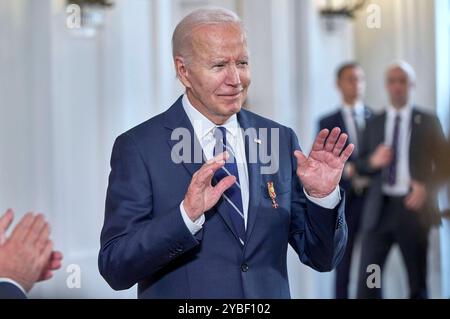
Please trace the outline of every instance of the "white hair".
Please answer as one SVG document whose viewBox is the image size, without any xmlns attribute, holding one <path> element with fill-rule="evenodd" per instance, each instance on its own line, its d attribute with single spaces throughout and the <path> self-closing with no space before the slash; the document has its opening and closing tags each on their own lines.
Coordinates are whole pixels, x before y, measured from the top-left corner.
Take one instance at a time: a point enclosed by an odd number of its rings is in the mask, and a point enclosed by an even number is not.
<svg viewBox="0 0 450 319">
<path fill-rule="evenodd" d="M 399 69 L 403 71 L 407 76 L 409 81 L 411 84 L 415 84 L 416 80 L 416 74 L 414 69 L 410 64 L 405 61 L 401 60 L 393 62 L 389 65 L 386 71 L 386 75 L 391 71 L 395 69 Z"/>
<path fill-rule="evenodd" d="M 172 49 L 173 57 L 181 56 L 189 60 L 190 56 L 192 53 L 192 34 L 195 28 L 204 25 L 234 24 L 240 27 L 245 39 L 246 35 L 245 28 L 242 21 L 237 14 L 230 10 L 218 7 L 206 7 L 194 11 L 182 19 L 175 29 L 172 39 Z"/>
</svg>

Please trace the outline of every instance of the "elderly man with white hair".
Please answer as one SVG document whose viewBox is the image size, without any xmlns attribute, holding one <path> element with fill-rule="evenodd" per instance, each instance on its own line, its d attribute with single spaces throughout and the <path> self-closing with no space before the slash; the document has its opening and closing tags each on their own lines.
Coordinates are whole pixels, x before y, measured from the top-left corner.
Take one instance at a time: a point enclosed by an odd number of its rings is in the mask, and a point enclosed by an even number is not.
<svg viewBox="0 0 450 319">
<path fill-rule="evenodd" d="M 369 121 L 361 144 L 360 155 L 357 165 L 359 171 L 372 176 L 372 183 L 368 193 L 362 220 L 362 249 L 357 298 L 381 298 L 380 278 L 370 276 L 378 265 L 382 270 L 391 247 L 395 243 L 399 245 L 408 274 L 410 298 L 427 298 L 427 258 L 428 236 L 431 226 L 440 224 L 440 218 L 437 206 L 436 190 L 442 181 L 446 144 L 440 123 L 436 116 L 426 113 L 413 104 L 411 95 L 416 79 L 415 71 L 408 63 L 401 61 L 390 65 L 386 72 L 386 85 L 390 104 L 386 111 Z"/>
<path fill-rule="evenodd" d="M 114 144 L 99 258 L 100 272 L 113 289 L 128 289 L 138 283 L 138 298 L 290 298 L 286 261 L 288 243 L 296 250 L 301 261 L 318 271 L 331 271 L 342 257 L 346 245 L 347 228 L 344 216 L 344 195 L 338 186 L 344 166 L 355 146 L 351 144 L 346 147 L 347 136 L 338 129 L 320 131 L 309 157 L 302 153 L 295 135 L 291 129 L 242 109 L 250 82 L 250 60 L 244 28 L 241 21 L 233 12 L 222 9 L 199 9 L 180 21 L 173 35 L 173 54 L 176 74 L 187 91 L 167 111 L 119 136 Z M 270 148 L 270 157 L 262 156 Z"/>
</svg>

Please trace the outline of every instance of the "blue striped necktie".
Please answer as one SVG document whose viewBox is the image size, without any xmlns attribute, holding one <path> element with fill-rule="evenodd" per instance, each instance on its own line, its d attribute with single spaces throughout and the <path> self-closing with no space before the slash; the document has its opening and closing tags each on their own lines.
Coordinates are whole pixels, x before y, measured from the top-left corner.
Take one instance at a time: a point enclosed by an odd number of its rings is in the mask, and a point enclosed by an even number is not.
<svg viewBox="0 0 450 319">
<path fill-rule="evenodd" d="M 217 127 L 214 131 L 215 145 L 214 152 L 214 156 L 227 151 L 230 156 L 224 167 L 216 172 L 215 175 L 217 182 L 228 176 L 236 176 L 236 182 L 227 190 L 223 194 L 225 204 L 227 205 L 231 220 L 242 245 L 244 245 L 245 235 L 245 223 L 243 211 L 242 197 L 237 164 L 235 158 L 235 153 L 231 146 L 232 145 L 227 145 L 226 132 L 226 127 Z"/>
</svg>

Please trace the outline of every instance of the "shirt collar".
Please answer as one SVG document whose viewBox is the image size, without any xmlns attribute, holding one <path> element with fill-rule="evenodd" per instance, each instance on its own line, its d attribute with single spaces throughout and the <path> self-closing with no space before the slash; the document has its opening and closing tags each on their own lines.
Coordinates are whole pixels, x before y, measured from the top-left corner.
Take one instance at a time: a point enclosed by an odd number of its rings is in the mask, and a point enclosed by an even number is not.
<svg viewBox="0 0 450 319">
<path fill-rule="evenodd" d="M 395 118 L 397 115 L 401 115 L 399 116 L 404 119 L 405 118 L 411 114 L 412 110 L 412 107 L 409 103 L 407 104 L 399 110 L 395 108 L 393 107 L 395 106 L 390 105 L 388 109 L 388 116 L 391 117 Z"/>
<path fill-rule="evenodd" d="M 363 101 L 357 101 L 354 106 L 352 106 L 344 102 L 343 103 L 342 107 L 345 113 L 352 114 L 352 111 L 354 111 L 357 117 L 363 114 L 364 114 L 364 104 L 361 102 Z"/>
<path fill-rule="evenodd" d="M 198 137 L 202 139 L 206 137 L 208 134 L 213 132 L 217 125 L 211 121 L 196 109 L 190 102 L 186 94 L 183 95 L 182 101 L 183 107 L 186 113 L 194 128 L 194 130 Z M 228 133 L 234 137 L 238 134 L 239 125 L 236 114 L 233 114 L 224 124 L 219 126 L 225 127 Z"/>
</svg>

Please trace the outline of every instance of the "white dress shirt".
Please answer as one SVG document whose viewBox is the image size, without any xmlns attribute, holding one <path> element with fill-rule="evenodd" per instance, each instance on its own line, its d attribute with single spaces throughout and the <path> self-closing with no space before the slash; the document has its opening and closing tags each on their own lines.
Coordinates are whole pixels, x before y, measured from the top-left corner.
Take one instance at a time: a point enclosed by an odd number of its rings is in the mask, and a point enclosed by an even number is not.
<svg viewBox="0 0 450 319">
<path fill-rule="evenodd" d="M 393 141 L 393 137 L 395 126 L 395 119 L 397 115 L 400 115 L 400 124 L 398 140 L 398 150 L 396 168 L 396 181 L 394 185 L 389 185 L 386 181 L 383 185 L 383 194 L 390 196 L 404 196 L 408 194 L 410 190 L 411 178 L 410 173 L 409 156 L 411 132 L 411 124 L 412 108 L 409 104 L 398 110 L 392 106 L 388 108 L 385 129 L 385 144 L 392 147 Z"/>
<path fill-rule="evenodd" d="M 365 117 L 365 110 L 364 105 L 360 100 L 353 106 L 343 103 L 342 110 L 341 110 L 344 121 L 345 126 L 346 126 L 349 137 L 349 141 L 355 145 L 358 146 L 359 141 L 358 140 L 357 128 L 355 124 L 355 120 L 356 120 L 358 127 L 362 130 L 364 129 L 366 124 Z M 355 113 L 355 119 L 353 117 L 352 111 L 356 112 Z M 358 152 L 358 149 L 355 149 L 355 152 Z"/>
<path fill-rule="evenodd" d="M 242 131 L 237 119 L 237 115 L 233 115 L 227 122 L 220 126 L 225 127 L 227 132 L 226 141 L 232 147 L 236 154 L 235 159 L 237 165 L 241 190 L 245 227 L 247 226 L 249 201 L 249 178 L 246 160 L 245 147 Z M 186 94 L 182 98 L 183 107 L 189 119 L 192 124 L 197 138 L 203 150 L 203 152 L 207 160 L 212 159 L 215 145 L 214 130 L 217 126 L 197 110 L 190 102 Z M 319 199 L 313 198 L 304 192 L 308 199 L 320 206 L 329 209 L 334 209 L 339 203 L 341 199 L 340 196 L 339 187 L 337 187 L 334 192 L 327 197 Z M 190 232 L 194 235 L 202 229 L 205 219 L 204 214 L 194 222 L 189 218 L 185 210 L 182 202 L 180 206 L 181 215 Z"/>
</svg>

